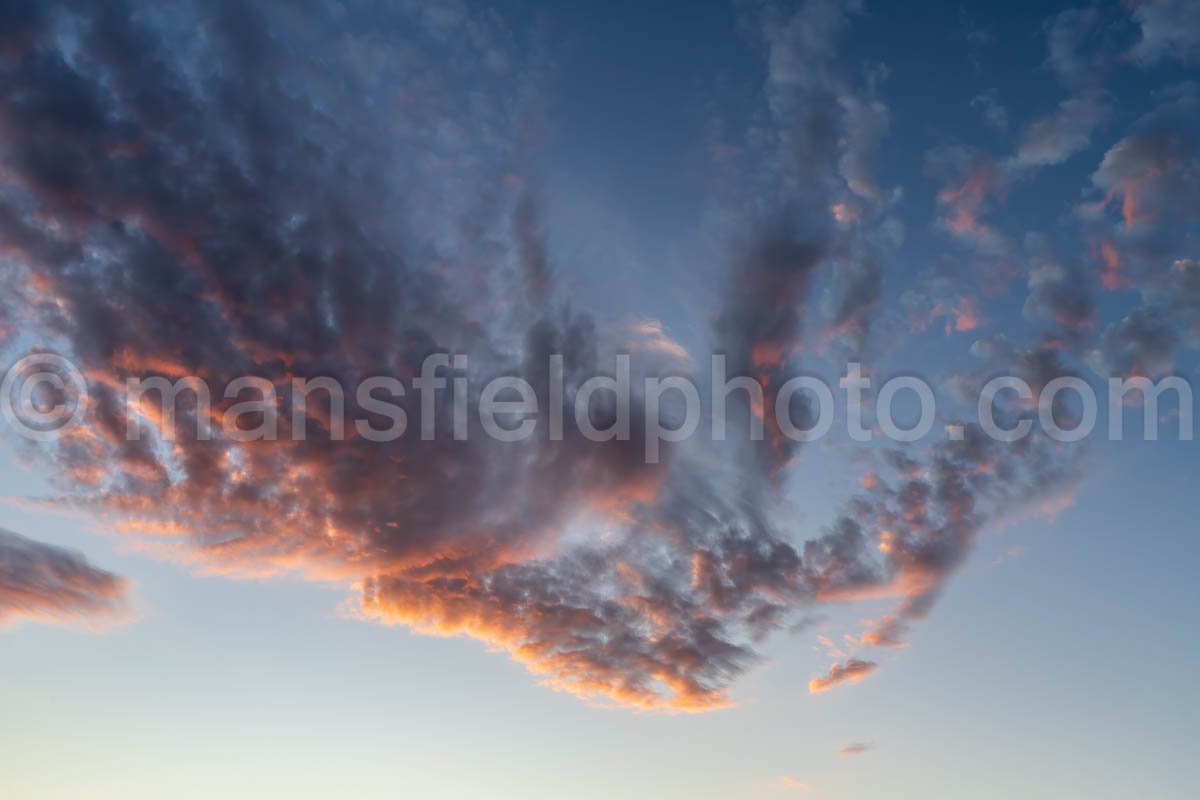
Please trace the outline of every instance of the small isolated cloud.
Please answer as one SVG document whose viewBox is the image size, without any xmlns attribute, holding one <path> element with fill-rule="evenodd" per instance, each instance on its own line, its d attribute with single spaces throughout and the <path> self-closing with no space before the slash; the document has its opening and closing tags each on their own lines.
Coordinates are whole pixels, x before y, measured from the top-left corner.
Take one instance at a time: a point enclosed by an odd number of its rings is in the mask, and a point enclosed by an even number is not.
<svg viewBox="0 0 1200 800">
<path fill-rule="evenodd" d="M 1090 92 L 1064 99 L 1055 111 L 1032 122 L 1025 130 L 1013 163 L 1018 167 L 1050 166 L 1061 163 L 1090 146 L 1093 132 L 1109 115 L 1110 109 L 1101 92 Z"/>
<path fill-rule="evenodd" d="M 34 541 L 0 528 L 0 628 L 21 619 L 55 622 L 114 620 L 125 606 L 126 580 L 94 567 L 80 554 L 54 546 Z"/>
<path fill-rule="evenodd" d="M 978 111 L 982 116 L 985 123 L 995 129 L 1003 131 L 1008 129 L 1009 119 L 1007 110 L 999 101 L 996 89 L 992 88 L 979 93 L 971 100 L 970 107 Z"/>
<path fill-rule="evenodd" d="M 814 694 L 825 692 L 837 685 L 848 681 L 856 683 L 878 668 L 878 663 L 851 658 L 846 661 L 833 664 L 826 675 L 812 679 L 809 684 L 809 691 Z"/>
<path fill-rule="evenodd" d="M 862 754 L 872 749 L 873 745 L 869 743 L 856 742 L 845 745 L 838 753 L 842 756 L 852 756 Z"/>
<path fill-rule="evenodd" d="M 798 780 L 789 776 L 781 776 L 774 781 L 775 788 L 797 791 L 808 791 L 812 789 L 811 784 Z"/>
</svg>

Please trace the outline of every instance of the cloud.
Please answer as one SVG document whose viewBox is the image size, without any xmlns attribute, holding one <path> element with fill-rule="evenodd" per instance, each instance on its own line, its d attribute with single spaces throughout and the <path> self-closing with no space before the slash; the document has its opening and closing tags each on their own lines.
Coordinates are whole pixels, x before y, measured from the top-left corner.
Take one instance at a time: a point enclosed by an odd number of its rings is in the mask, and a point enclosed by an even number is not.
<svg viewBox="0 0 1200 800">
<path fill-rule="evenodd" d="M 979 301 L 961 282 L 946 276 L 924 277 L 921 284 L 900 294 L 900 305 L 905 311 L 908 333 L 915 334 L 928 330 L 939 320 L 946 336 L 975 330 L 985 323 Z"/>
<path fill-rule="evenodd" d="M 1069 95 L 1060 102 L 1055 110 L 1032 121 L 1024 128 L 1017 151 L 1007 163 L 1008 167 L 1018 170 L 1057 165 L 1089 147 L 1095 130 L 1110 117 L 1112 111 L 1109 99 L 1101 84 L 1105 68 L 1112 59 L 1102 35 L 1103 25 L 1097 8 L 1066 10 L 1049 19 L 1045 26 L 1048 54 L 1046 64 Z"/>
<path fill-rule="evenodd" d="M 896 610 L 865 635 L 870 645 L 899 646 L 907 623 L 927 617 L 949 579 L 965 561 L 982 529 L 1024 507 L 1032 508 L 1072 483 L 1078 474 L 1078 453 L 1064 453 L 1047 437 L 1031 436 L 1014 445 L 1004 445 L 988 437 L 975 422 L 962 424 L 962 440 L 937 443 L 916 454 L 891 449 L 882 455 L 886 468 L 877 471 L 877 481 L 844 503 L 844 510 L 823 538 L 806 543 L 805 554 L 818 568 L 814 579 L 817 596 L 831 600 L 883 597 L 898 597 Z M 1042 369 L 1056 377 L 1067 372 L 1051 357 L 1010 350 L 999 356 L 1009 373 L 1024 377 L 1039 391 Z M 996 412 L 997 423 L 1008 429 L 1024 409 L 1001 407 Z"/>
<path fill-rule="evenodd" d="M 753 375 L 764 388 L 765 407 L 771 408 L 801 342 L 801 325 L 813 276 L 825 255 L 820 240 L 809 243 L 792 231 L 782 230 L 773 234 L 764 234 L 743 259 L 740 267 L 731 277 L 726 304 L 716 323 L 718 350 L 726 355 L 728 375 Z M 774 475 L 791 460 L 797 448 L 796 443 L 784 437 L 773 415 L 767 414 L 761 418 L 767 430 L 766 447 L 759 449 L 758 461 L 763 472 Z"/>
<path fill-rule="evenodd" d="M 1090 146 L 1093 132 L 1110 115 L 1110 108 L 1101 93 L 1093 92 L 1069 97 L 1061 101 L 1056 111 L 1029 124 L 1024 131 L 1016 154 L 1012 162 L 1015 167 L 1028 167 L 1049 166 L 1061 163 Z"/>
<path fill-rule="evenodd" d="M 508 654 L 550 686 L 598 703 L 671 711 L 704 711 L 731 705 L 734 682 L 757 660 L 756 642 L 817 604 L 869 596 L 898 598 L 893 616 L 906 625 L 924 617 L 984 526 L 1057 484 L 1068 468 L 1038 440 L 1004 451 L 969 426 L 963 441 L 882 453 L 878 480 L 847 501 L 835 522 L 804 542 L 773 496 L 797 450 L 777 432 L 716 468 L 712 452 L 669 446 L 660 464 L 644 463 L 641 440 L 647 421 L 634 413 L 631 440 L 499 442 L 486 436 L 333 441 L 329 404 L 316 397 L 299 419 L 282 418 L 279 442 L 195 436 L 197 404 L 181 407 L 176 441 L 161 439 L 161 418 L 127 410 L 119 391 L 130 377 L 199 375 L 218 388 L 251 374 L 286 388 L 292 377 L 332 376 L 349 386 L 370 375 L 416 375 L 429 353 L 470 355 L 468 405 L 491 376 L 522 376 L 538 393 L 541 420 L 551 413 L 547 356 L 563 354 L 565 412 L 583 381 L 610 368 L 603 355 L 629 342 L 573 309 L 555 276 L 539 197 L 524 173 L 539 114 L 539 49 L 491 15 L 434 14 L 421 4 L 201 4 L 153 14 L 143 2 L 113 2 L 59 7 L 12 26 L 23 47 L 2 49 L 0 125 L 8 190 L 0 194 L 0 232 L 11 264 L 0 303 L 24 333 L 61 344 L 92 382 L 88 424 L 43 452 L 64 489 L 57 503 L 96 515 L 133 535 L 167 534 L 209 571 L 261 575 L 290 572 L 353 586 L 361 616 L 435 635 L 471 637 Z M 768 8 L 755 21 L 768 71 L 760 109 L 744 151 L 761 165 L 747 187 L 712 337 L 733 374 L 755 375 L 774 393 L 808 344 L 802 335 L 819 280 L 835 288 L 823 324 L 861 345 L 881 299 L 880 267 L 902 236 L 887 210 L 896 196 L 871 180 L 872 156 L 887 128 L 888 110 L 874 97 L 878 74 L 859 87 L 840 76 L 837 38 L 859 6 L 814 0 L 790 15 Z M 1009 247 L 984 221 L 1004 181 L 992 162 L 972 152 L 938 199 L 947 228 L 986 249 Z M 449 391 L 427 409 L 413 396 L 398 398 L 413 429 L 427 416 L 444 434 L 455 414 Z M 973 299 L 955 293 L 945 316 L 960 331 L 980 323 Z M 875 663 L 850 659 L 814 682 L 821 688 L 867 675 Z M 646 323 L 638 340 L 678 356 L 663 327 Z M 213 413 L 223 415 L 240 399 L 216 393 Z M 348 416 L 370 416 L 357 398 L 347 398 Z"/>
<path fill-rule="evenodd" d="M 218 417 L 249 397 L 220 397 L 235 377 L 255 374 L 285 389 L 292 376 L 331 376 L 350 386 L 371 375 L 414 375 L 431 352 L 471 355 L 473 388 L 500 374 L 521 376 L 537 389 L 543 418 L 549 413 L 548 356 L 564 355 L 566 405 L 585 379 L 604 372 L 602 353 L 618 345 L 558 296 L 537 199 L 512 165 L 521 162 L 535 75 L 497 19 L 430 18 L 415 8 L 350 4 L 333 18 L 325 5 L 263 7 L 234 3 L 143 15 L 137 3 L 56 9 L 51 28 L 29 27 L 29 47 L 6 60 L 0 126 L 8 132 L 3 159 L 15 187 L 0 198 L 0 221 L 18 267 L 4 315 L 65 346 L 93 384 L 89 423 L 44 452 L 65 488 L 60 503 L 98 516 L 136 536 L 161 531 L 189 544 L 206 570 L 234 575 L 292 572 L 355 586 L 362 616 L 432 634 L 470 636 L 508 653 L 549 685 L 604 704 L 698 712 L 730 705 L 730 685 L 757 658 L 751 644 L 812 600 L 815 568 L 758 513 L 740 486 L 714 485 L 702 460 L 669 447 L 660 464 L 643 463 L 644 419 L 634 413 L 631 441 L 590 442 L 572 430 L 563 442 L 500 443 L 486 436 L 334 441 L 329 428 L 330 405 L 317 396 L 298 419 L 281 418 L 278 442 L 196 436 L 197 403 L 179 409 L 176 441 L 163 442 L 157 416 L 128 412 L 119 391 L 129 377 L 200 375 L 213 386 Z M 795 343 L 810 279 L 829 243 L 828 193 L 812 196 L 798 173 L 787 181 L 793 203 L 818 209 L 825 220 L 810 232 L 786 227 L 749 247 L 728 281 L 738 289 L 716 325 L 732 355 L 775 376 Z M 846 113 L 837 95 L 778 55 L 770 94 L 780 110 L 780 159 L 808 121 Z M 444 433 L 454 414 L 448 391 L 427 412 L 414 397 L 398 398 L 414 429 L 427 413 Z M 808 40 L 843 16 L 816 5 L 788 35 Z M 837 137 L 818 136 L 807 146 L 839 163 Z M 671 346 L 661 327 L 642 331 L 660 349 Z M 72 30 L 69 59 L 54 24 Z M 357 398 L 347 397 L 347 415 L 365 418 Z M 337 87 L 318 77 L 338 63 Z M 836 166 L 822 178 L 846 186 Z M 469 88 L 476 103 L 451 102 Z M 411 32 L 397 49 L 393 31 Z"/>
<path fill-rule="evenodd" d="M 858 682 L 877 669 L 878 665 L 874 662 L 867 661 L 851 658 L 845 662 L 841 662 L 831 665 L 826 675 L 812 679 L 809 683 L 809 692 L 815 694 L 822 693 L 844 682 Z"/>
<path fill-rule="evenodd" d="M 1133 19 L 1140 25 L 1141 37 L 1131 50 L 1132 58 L 1143 66 L 1150 66 L 1170 58 L 1191 62 L 1200 57 L 1200 8 L 1188 0 L 1155 0 L 1151 2 L 1138 2 L 1134 8 Z"/>
<path fill-rule="evenodd" d="M 1000 257 L 1009 248 L 1005 237 L 983 220 L 992 211 L 997 199 L 1003 196 L 1006 186 L 1005 174 L 984 154 L 964 147 L 944 147 L 931 152 L 927 160 L 928 169 L 944 182 L 937 195 L 940 213 L 938 224 L 952 236 L 982 256 Z"/>
<path fill-rule="evenodd" d="M 29 328 L 66 343 L 93 385 L 90 424 L 46 453 L 69 489 L 62 502 L 139 530 L 185 533 L 207 569 L 237 575 L 290 571 L 358 585 L 364 615 L 487 639 L 564 687 L 622 702 L 706 708 L 723 704 L 725 687 L 751 658 L 736 625 L 705 613 L 689 595 L 689 574 L 661 567 L 650 549 L 627 548 L 624 571 L 584 572 L 588 552 L 547 553 L 569 522 L 653 527 L 657 516 L 641 512 L 667 484 L 672 459 L 649 467 L 634 442 L 591 443 L 574 433 L 563 443 L 507 447 L 481 434 L 463 442 L 406 436 L 389 443 L 330 440 L 327 405 L 318 396 L 295 425 L 285 418 L 277 443 L 195 436 L 195 407 L 180 409 L 177 441 L 165 447 L 155 417 L 129 417 L 118 390 L 129 376 L 200 374 L 216 388 L 218 416 L 233 406 L 219 391 L 239 375 L 256 375 L 285 387 L 292 376 L 332 375 L 350 386 L 371 375 L 415 375 L 430 352 L 467 352 L 481 373 L 520 375 L 539 388 L 545 410 L 548 354 L 564 354 L 568 399 L 583 379 L 602 372 L 595 324 L 551 299 L 550 267 L 528 182 L 509 180 L 522 134 L 520 58 L 486 56 L 507 37 L 478 19 L 462 25 L 466 43 L 439 25 L 397 49 L 389 31 L 408 29 L 407 11 L 353 5 L 334 21 L 325 6 L 261 8 L 231 4 L 144 16 L 118 3 L 57 13 L 78 34 L 78 53 L 69 61 L 48 32 L 7 68 L 0 124 L 9 131 L 4 160 L 19 187 L 0 200 L 0 224 L 21 249 L 21 291 L 4 302 L 30 311 Z M 446 100 L 467 86 L 497 86 L 464 111 Z M 446 392 L 431 411 L 441 427 L 453 416 Z M 339 88 L 316 79 L 330 62 L 341 65 Z M 414 69 L 427 49 L 450 69 Z M 412 397 L 402 401 L 415 429 L 423 411 Z M 592 618 L 590 636 L 564 623 Z M 364 418 L 356 398 L 348 398 L 348 412 Z M 227 69 L 199 68 L 192 55 Z M 400 105 L 397 121 L 378 115 Z"/>
<path fill-rule="evenodd" d="M 51 545 L 34 541 L 0 528 L 0 628 L 22 619 L 43 622 L 82 622 L 89 623 L 118 621 L 125 608 L 127 585 L 124 579 L 93 566 L 80 554 Z"/>
<path fill-rule="evenodd" d="M 551 294 L 553 281 L 552 268 L 549 263 L 539 219 L 540 215 L 535 194 L 526 188 L 521 194 L 512 216 L 512 224 L 513 234 L 523 271 L 523 279 L 532 299 L 539 302 L 545 302 Z"/>
<path fill-rule="evenodd" d="M 844 137 L 841 143 L 842 153 L 839 163 L 839 170 L 849 190 L 860 198 L 877 203 L 884 201 L 884 192 L 875 184 L 873 161 L 881 143 L 889 132 L 890 124 L 890 113 L 887 106 L 872 96 L 860 97 L 844 92 L 839 98 L 844 117 Z"/>
<path fill-rule="evenodd" d="M 907 647 L 906 636 L 908 632 L 908 624 L 892 615 L 888 615 L 876 623 L 871 623 L 871 627 L 861 635 L 859 640 L 862 645 L 895 648 Z"/>
<path fill-rule="evenodd" d="M 1006 108 L 999 102 L 997 89 L 991 88 L 978 94 L 971 100 L 970 107 L 979 111 L 985 122 L 991 127 L 1000 131 L 1008 130 L 1009 118 Z"/>
<path fill-rule="evenodd" d="M 859 742 L 861 743 L 853 743 L 845 745 L 839 752 L 839 755 L 846 756 L 860 755 L 874 748 L 872 744 Z"/>
<path fill-rule="evenodd" d="M 1027 316 L 1044 317 L 1054 322 L 1073 340 L 1077 340 L 1092 330 L 1096 323 L 1096 308 L 1088 288 L 1086 277 L 1079 269 L 1070 269 L 1055 263 L 1044 263 L 1031 269 L 1028 283 L 1029 291 L 1024 307 L 1024 312 Z"/>
<path fill-rule="evenodd" d="M 734 267 L 728 274 L 725 300 L 715 322 L 715 349 L 728 357 L 728 375 L 756 376 L 765 388 L 766 407 L 771 407 L 790 365 L 803 347 L 802 324 L 818 272 L 832 263 L 840 264 L 836 299 L 827 306 L 832 318 L 826 338 L 845 337 L 853 347 L 861 346 L 881 290 L 878 261 L 880 247 L 864 217 L 877 215 L 887 198 L 870 173 L 874 155 L 889 126 L 889 110 L 873 96 L 872 86 L 859 91 L 839 75 L 836 43 L 861 3 L 813 0 L 788 13 L 771 6 L 743 21 L 758 34 L 765 53 L 767 74 L 764 92 L 768 122 L 748 132 L 762 163 L 760 172 L 771 177 L 745 200 L 750 211 L 741 215 Z M 761 419 L 768 436 L 754 452 L 757 470 L 775 476 L 797 456 L 797 445 L 783 436 L 772 414 Z"/>
<path fill-rule="evenodd" d="M 1083 204 L 1078 210 L 1092 236 L 1099 243 L 1098 256 L 1104 267 L 1100 274 L 1102 287 L 1111 290 L 1138 290 L 1142 303 L 1106 328 L 1087 355 L 1087 363 L 1103 376 L 1160 376 L 1172 370 L 1177 348 L 1195 343 L 1197 296 L 1190 266 L 1197 239 L 1193 210 L 1200 201 L 1200 139 L 1196 134 L 1200 108 L 1194 86 L 1187 84 L 1167 89 L 1159 94 L 1159 106 L 1136 121 L 1131 132 L 1110 148 L 1091 177 L 1094 190 L 1104 195 L 1099 201 Z"/>
<path fill-rule="evenodd" d="M 684 365 L 694 366 L 694 360 L 683 345 L 669 335 L 661 321 L 653 319 L 633 320 L 622 326 L 629 339 L 625 346 L 630 353 L 641 352 L 658 355 Z"/>
<path fill-rule="evenodd" d="M 1186 322 L 1190 336 L 1194 339 L 1200 334 L 1200 260 L 1190 259 L 1178 259 L 1173 262 L 1169 278 L 1167 293 L 1172 310 Z"/>
<path fill-rule="evenodd" d="M 587 698 L 602 697 L 627 706 L 692 711 L 707 710 L 728 704 L 721 688 L 728 675 L 738 673 L 752 658 L 747 650 L 725 640 L 720 622 L 700 614 L 691 624 L 682 619 L 671 593 L 604 597 L 598 578 L 620 580 L 619 571 L 607 568 L 603 553 L 594 553 L 552 563 L 515 565 L 459 579 L 433 578 L 424 581 L 398 577 L 371 579 L 364 588 L 364 611 L 386 622 L 403 623 L 421 632 L 439 635 L 467 635 L 499 645 L 553 687 Z M 649 623 L 652 627 L 643 634 L 637 632 Z"/>
<path fill-rule="evenodd" d="M 1090 354 L 1089 362 L 1099 374 L 1117 377 L 1160 377 L 1172 369 L 1174 349 L 1179 343 L 1180 335 L 1176 326 L 1162 310 L 1151 307 L 1142 307 L 1105 329 L 1098 348 Z"/>
<path fill-rule="evenodd" d="M 1094 8 L 1076 8 L 1063 11 L 1049 18 L 1044 25 L 1047 47 L 1046 65 L 1053 73 L 1060 84 L 1070 90 L 1090 85 L 1095 81 L 1097 69 L 1103 64 L 1105 54 L 1102 48 L 1102 42 L 1096 35 L 1101 29 L 1100 12 Z"/>
<path fill-rule="evenodd" d="M 1164 260 L 1186 255 L 1193 230 L 1192 210 L 1200 200 L 1200 140 L 1196 134 L 1200 108 L 1193 86 L 1182 86 L 1168 92 L 1164 103 L 1137 121 L 1132 132 L 1109 149 L 1092 176 L 1092 183 L 1102 196 L 1098 202 L 1086 204 L 1080 209 L 1085 217 L 1102 218 L 1110 208 L 1116 211 L 1118 218 L 1106 233 L 1114 248 L 1114 255 L 1127 264 L 1132 275 L 1139 275 L 1151 271 Z"/>
<path fill-rule="evenodd" d="M 774 782 L 775 787 L 786 790 L 799 791 L 809 791 L 814 787 L 810 784 L 789 776 L 780 776 Z"/>
</svg>

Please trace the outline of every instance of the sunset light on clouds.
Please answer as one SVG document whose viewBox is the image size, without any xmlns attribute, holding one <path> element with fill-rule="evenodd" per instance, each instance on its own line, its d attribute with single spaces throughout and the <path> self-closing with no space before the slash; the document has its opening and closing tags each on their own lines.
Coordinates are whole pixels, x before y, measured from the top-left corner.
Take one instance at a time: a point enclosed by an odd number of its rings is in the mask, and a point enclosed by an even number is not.
<svg viewBox="0 0 1200 800">
<path fill-rule="evenodd" d="M 1200 3 L 1176 0 L 1069 5 L 819 0 L 626 4 L 355 0 L 284 2 L 14 2 L 0 6 L 0 636 L 4 648 L 2 798 L 307 797 L 364 794 L 449 798 L 1194 798 L 1200 791 L 1187 748 L 1199 738 L 1196 505 L 1195 383 L 1200 347 Z"/>
</svg>

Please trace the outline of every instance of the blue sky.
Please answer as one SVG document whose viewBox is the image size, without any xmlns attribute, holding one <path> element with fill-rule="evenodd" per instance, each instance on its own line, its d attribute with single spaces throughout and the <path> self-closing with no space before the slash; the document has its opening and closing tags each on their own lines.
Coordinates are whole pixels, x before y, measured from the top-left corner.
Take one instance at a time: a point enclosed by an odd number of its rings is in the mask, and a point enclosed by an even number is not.
<svg viewBox="0 0 1200 800">
<path fill-rule="evenodd" d="M 1108 378 L 1195 379 L 1200 342 L 1200 10 L 1183 0 L 1072 5 L 837 2 L 548 5 L 446 3 L 152 4 L 36 3 L 0 11 L 0 367 L 53 352 L 77 367 L 91 399 L 78 427 L 39 443 L 0 423 L 0 641 L 3 645 L 0 794 L 17 798 L 316 797 L 358 792 L 453 798 L 1195 797 L 1200 785 L 1187 760 L 1200 717 L 1194 485 L 1196 444 L 1180 435 L 1188 408 L 1164 394 L 1159 441 L 1141 440 L 1141 404 L 1125 407 L 1126 441 L 1106 441 L 1107 414 L 1086 441 L 1064 444 L 1040 429 L 1015 446 L 986 439 L 974 416 L 979 387 L 997 374 L 1023 379 L 1038 402 L 1052 378 L 1075 375 L 1102 395 Z M 397 442 L 334 441 L 327 404 L 282 423 L 306 441 L 195 437 L 196 403 L 182 405 L 183 435 L 171 441 L 154 413 L 122 402 L 126 379 L 195 376 L 212 384 L 215 419 L 233 403 L 220 392 L 235 377 L 412 380 L 428 353 L 469 354 L 473 410 L 486 378 L 517 374 L 536 390 L 545 422 L 544 356 L 564 354 L 568 400 L 630 352 L 636 376 L 685 376 L 706 387 L 711 353 L 760 383 L 769 402 L 795 374 L 835 381 L 855 362 L 879 385 L 896 374 L 921 377 L 937 395 L 936 425 L 920 442 L 853 441 L 841 401 L 830 436 L 803 445 L 765 416 L 762 442 L 739 437 L 758 411 L 734 401 L 729 442 L 694 435 L 649 464 L 638 438 L 648 419 L 635 407 L 633 440 L 491 442 L 472 423 L 470 441 L 417 439 L 417 391 L 401 402 L 413 427 Z M 997 416 L 1038 421 L 1028 406 L 1006 402 Z M 1064 428 L 1079 422 L 1076 403 L 1054 405 Z M 433 407 L 440 427 L 452 413 L 446 392 Z"/>
</svg>

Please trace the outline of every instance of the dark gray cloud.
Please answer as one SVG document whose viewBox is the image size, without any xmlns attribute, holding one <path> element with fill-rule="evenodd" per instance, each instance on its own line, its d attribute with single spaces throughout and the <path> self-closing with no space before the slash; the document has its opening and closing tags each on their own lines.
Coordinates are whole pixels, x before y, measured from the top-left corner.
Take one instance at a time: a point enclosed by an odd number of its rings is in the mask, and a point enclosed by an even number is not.
<svg viewBox="0 0 1200 800">
<path fill-rule="evenodd" d="M 873 162 L 890 126 L 890 110 L 875 96 L 888 71 L 883 66 L 868 71 L 861 86 L 842 76 L 836 43 L 862 5 L 856 2 L 813 0 L 790 12 L 771 5 L 747 14 L 743 24 L 754 32 L 764 48 L 767 68 L 764 91 L 766 109 L 747 135 L 747 150 L 757 155 L 761 179 L 751 183 L 752 195 L 740 199 L 739 230 L 734 239 L 734 262 L 715 327 L 715 350 L 727 355 L 728 375 L 755 375 L 765 387 L 768 408 L 802 348 L 818 350 L 832 343 L 856 355 L 864 350 L 882 291 L 882 263 L 903 237 L 903 225 L 887 215 L 894 193 L 876 184 Z M 785 438 L 769 414 L 763 421 L 768 436 L 754 458 L 766 474 L 776 475 L 797 456 L 796 443 Z M 816 307 L 824 316 L 816 341 L 804 342 L 803 322 L 817 287 L 829 289 Z M 796 409 L 795 417 L 803 428 L 806 409 Z"/>
<path fill-rule="evenodd" d="M 749 134 L 766 176 L 754 207 L 745 222 L 722 308 L 715 323 L 715 349 L 727 356 L 727 374 L 756 376 L 765 388 L 767 407 L 773 407 L 773 399 L 802 343 L 802 327 L 816 275 L 834 247 L 835 233 L 830 208 L 841 179 L 834 167 L 841 156 L 838 139 L 845 113 L 839 99 L 842 82 L 837 72 L 836 43 L 849 20 L 845 3 L 822 0 L 804 5 L 791 14 L 770 6 L 744 21 L 759 37 L 766 54 L 765 117 Z M 754 456 L 763 475 L 777 474 L 795 455 L 796 445 L 783 436 L 769 414 L 762 421 L 768 434 Z M 851 159 L 851 170 L 861 166 L 861 160 Z"/>
</svg>

